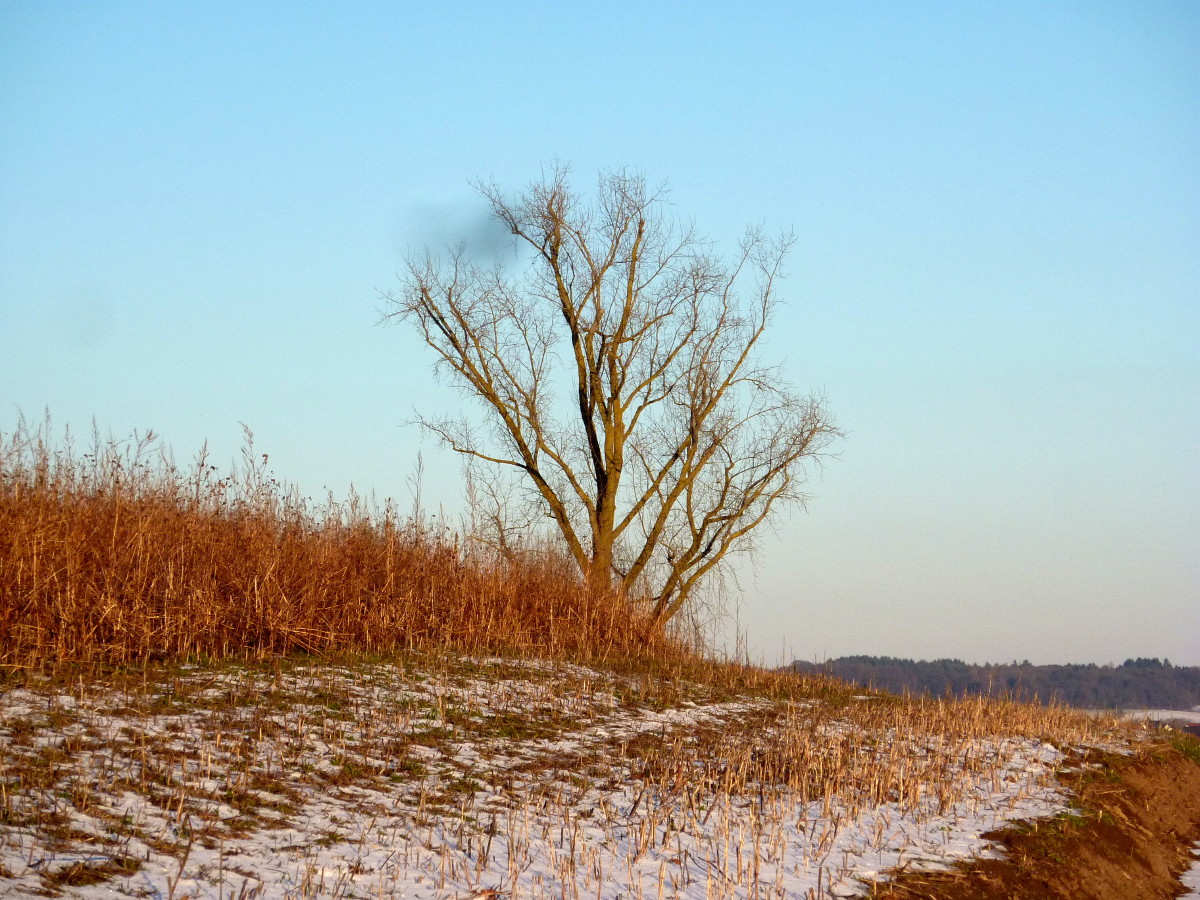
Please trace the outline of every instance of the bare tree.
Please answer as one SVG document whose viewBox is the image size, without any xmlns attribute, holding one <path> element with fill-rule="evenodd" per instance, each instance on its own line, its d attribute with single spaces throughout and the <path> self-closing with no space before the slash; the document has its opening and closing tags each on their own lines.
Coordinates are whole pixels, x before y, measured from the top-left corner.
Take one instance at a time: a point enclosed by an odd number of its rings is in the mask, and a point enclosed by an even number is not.
<svg viewBox="0 0 1200 900">
<path fill-rule="evenodd" d="M 799 395 L 754 353 L 778 302 L 776 286 L 792 238 L 768 239 L 755 229 L 747 232 L 733 261 L 720 261 L 694 231 L 662 216 L 662 193 L 648 192 L 643 178 L 622 172 L 602 174 L 594 200 L 573 191 L 565 169 L 558 169 L 510 202 L 493 184 L 478 186 L 496 218 L 525 252 L 483 263 L 464 245 L 410 259 L 399 291 L 385 294 L 389 317 L 414 323 L 450 381 L 483 403 L 491 428 L 481 432 L 468 418 L 421 418 L 420 422 L 458 452 L 489 469 L 478 495 L 495 500 L 488 518 L 500 548 L 514 546 L 514 532 L 550 519 L 592 592 L 620 591 L 653 628 L 660 627 L 696 595 L 699 584 L 734 551 L 750 549 L 753 532 L 785 501 L 805 503 L 806 463 L 818 459 L 838 432 L 820 397 Z M 524 490 L 526 518 L 505 507 L 504 473 Z"/>
</svg>

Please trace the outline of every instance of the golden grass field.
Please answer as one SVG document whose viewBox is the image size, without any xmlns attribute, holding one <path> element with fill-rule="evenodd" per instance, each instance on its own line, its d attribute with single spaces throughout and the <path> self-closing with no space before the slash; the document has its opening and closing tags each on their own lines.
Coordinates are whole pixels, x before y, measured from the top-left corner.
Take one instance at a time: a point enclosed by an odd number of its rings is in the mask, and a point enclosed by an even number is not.
<svg viewBox="0 0 1200 900">
<path fill-rule="evenodd" d="M 647 636 L 626 600 L 591 600 L 563 559 L 548 550 L 506 562 L 465 537 L 358 499 L 315 505 L 271 478 L 249 444 L 241 470 L 222 476 L 203 458 L 180 470 L 150 436 L 125 442 L 53 443 L 45 424 L 0 439 L 0 896 L 252 898 L 347 897 L 493 898 L 832 897 L 865 895 L 905 871 L 954 868 L 992 849 L 984 834 L 1015 822 L 1076 815 L 1058 777 L 1099 751 L 1136 756 L 1146 733 L 1132 725 L 1056 707 L 974 698 L 947 701 L 859 692 L 839 682 L 714 660 L 677 635 Z"/>
</svg>

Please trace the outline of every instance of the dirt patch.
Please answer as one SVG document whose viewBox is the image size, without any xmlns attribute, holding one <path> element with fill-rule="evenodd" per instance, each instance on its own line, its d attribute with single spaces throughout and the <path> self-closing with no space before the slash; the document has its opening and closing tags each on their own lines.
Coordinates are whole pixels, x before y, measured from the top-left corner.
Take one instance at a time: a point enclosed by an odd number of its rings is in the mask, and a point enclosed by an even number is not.
<svg viewBox="0 0 1200 900">
<path fill-rule="evenodd" d="M 1076 761 L 1076 765 L 1099 765 L 1063 775 L 1061 781 L 1074 796 L 1076 811 L 1053 819 L 1024 823 L 985 836 L 1005 846 L 1005 858 L 977 860 L 953 872 L 903 874 L 871 895 L 874 900 L 1138 900 L 1177 897 L 1185 891 L 1177 877 L 1191 865 L 1190 847 L 1200 838 L 1200 741 L 1181 735 L 1143 749 L 1134 757 L 1090 752 Z"/>
</svg>

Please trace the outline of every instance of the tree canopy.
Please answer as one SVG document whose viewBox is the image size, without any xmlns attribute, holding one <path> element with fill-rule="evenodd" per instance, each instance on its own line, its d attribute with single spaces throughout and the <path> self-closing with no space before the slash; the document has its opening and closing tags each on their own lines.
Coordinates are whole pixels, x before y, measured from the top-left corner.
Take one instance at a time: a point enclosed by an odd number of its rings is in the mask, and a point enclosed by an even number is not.
<svg viewBox="0 0 1200 900">
<path fill-rule="evenodd" d="M 779 302 L 778 283 L 791 237 L 770 238 L 751 228 L 728 260 L 717 255 L 692 227 L 665 216 L 662 191 L 649 191 L 644 178 L 623 172 L 601 174 L 595 196 L 580 195 L 560 167 L 511 200 L 492 184 L 478 186 L 495 220 L 511 235 L 517 252 L 482 261 L 466 243 L 410 257 L 400 290 L 386 294 L 390 316 L 414 325 L 446 378 L 482 404 L 484 425 L 470 416 L 421 416 L 422 424 L 470 461 L 476 508 L 495 546 L 511 554 L 547 521 L 593 591 L 618 591 L 656 628 L 676 614 L 731 553 L 751 548 L 753 533 L 787 503 L 803 503 L 808 464 L 819 459 L 839 433 L 821 397 L 800 394 L 756 353 Z"/>
</svg>

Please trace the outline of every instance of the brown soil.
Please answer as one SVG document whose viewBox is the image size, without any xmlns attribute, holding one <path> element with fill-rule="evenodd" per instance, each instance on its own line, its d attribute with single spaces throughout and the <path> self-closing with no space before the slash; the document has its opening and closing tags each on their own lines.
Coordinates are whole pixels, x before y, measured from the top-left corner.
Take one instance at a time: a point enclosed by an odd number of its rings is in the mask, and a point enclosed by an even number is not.
<svg viewBox="0 0 1200 900">
<path fill-rule="evenodd" d="M 985 836 L 1005 846 L 1004 858 L 977 860 L 953 872 L 901 874 L 871 895 L 874 900 L 1120 900 L 1147 900 L 1179 897 L 1184 891 L 1177 878 L 1192 864 L 1191 847 L 1200 837 L 1200 741 L 1182 735 L 1149 746 L 1132 757 L 1092 752 L 1075 763 L 1098 763 L 1102 767 L 1064 774 L 1060 779 L 1074 797 L 1075 813 L 1027 823 Z"/>
</svg>

